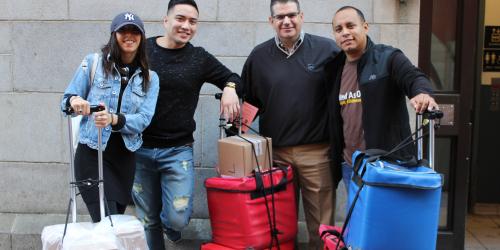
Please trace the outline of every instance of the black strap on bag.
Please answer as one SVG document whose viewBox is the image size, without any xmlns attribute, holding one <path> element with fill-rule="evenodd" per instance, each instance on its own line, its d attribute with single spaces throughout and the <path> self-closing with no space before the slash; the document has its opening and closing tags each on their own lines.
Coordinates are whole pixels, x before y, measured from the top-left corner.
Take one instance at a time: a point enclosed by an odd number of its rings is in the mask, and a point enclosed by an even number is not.
<svg viewBox="0 0 500 250">
<path fill-rule="evenodd" d="M 277 229 L 276 214 L 275 201 L 274 197 L 274 193 L 279 191 L 275 189 L 278 188 L 282 190 L 286 189 L 287 177 L 287 170 L 284 171 L 284 177 L 276 187 L 274 184 L 272 167 L 269 171 L 270 179 L 270 188 L 265 188 L 263 181 L 260 165 L 258 160 L 256 151 L 253 143 L 249 140 L 243 137 L 236 132 L 232 129 L 225 129 L 226 134 L 236 136 L 251 144 L 252 152 L 253 152 L 257 167 L 257 171 L 254 171 L 255 178 L 256 184 L 256 189 L 251 195 L 252 200 L 253 197 L 259 195 L 264 198 L 264 203 L 266 207 L 266 212 L 268 219 L 270 230 L 271 241 L 269 245 L 269 249 L 273 248 L 274 242 L 276 242 L 275 246 L 280 250 L 280 245 L 278 237 L 282 232 Z M 271 165 L 272 164 L 271 160 L 270 149 L 271 145 L 267 137 L 263 136 L 246 124 L 242 124 L 249 128 L 253 132 L 263 137 L 266 141 L 268 159 Z M 271 218 L 271 213 L 267 196 L 269 194 L 271 194 L 271 198 L 272 212 L 273 216 Z M 220 99 L 220 96 L 215 95 L 217 99 Z M 285 184 L 280 186 L 283 182 Z M 223 124 L 218 126 L 224 126 Z"/>
<path fill-rule="evenodd" d="M 252 192 L 251 193 L 251 199 L 255 199 L 263 197 L 269 194 L 278 193 L 278 192 L 286 190 L 286 186 L 288 183 L 288 179 L 287 177 L 288 171 L 286 167 L 280 166 L 278 166 L 280 172 L 281 170 L 283 174 L 283 176 L 277 185 L 273 185 L 267 188 L 264 185 L 262 180 L 261 173 L 256 173 L 254 174 L 261 176 L 258 178 L 256 178 L 256 190 Z M 270 170 L 273 171 L 275 170 Z"/>
<path fill-rule="evenodd" d="M 419 137 L 417 135 L 418 132 L 423 129 L 426 124 L 422 124 L 416 131 L 402 141 L 392 149 L 388 151 L 377 149 L 369 149 L 361 153 L 355 158 L 353 166 L 353 174 L 352 179 L 358 188 L 355 196 L 346 216 L 337 244 L 335 250 L 339 248 L 340 241 L 347 245 L 344 239 L 344 234 L 353 212 L 357 201 L 363 188 L 367 184 L 363 181 L 363 177 L 366 171 L 366 167 L 362 167 L 368 163 L 380 160 L 400 165 L 404 165 L 410 167 L 414 167 L 422 165 L 428 165 L 425 160 L 416 160 L 415 156 L 411 156 L 407 158 L 400 157 L 394 154 L 395 153 L 425 137 L 429 133 L 426 133 Z M 439 119 L 443 117 L 443 112 L 437 110 L 425 112 L 429 119 Z M 440 127 L 437 123 L 435 128 Z M 358 171 L 362 168 L 361 174 Z M 348 249 L 344 247 L 342 250 Z"/>
<path fill-rule="evenodd" d="M 340 249 L 339 249 L 340 243 L 341 242 L 343 242 L 345 247 L 346 245 L 346 243 L 344 238 L 344 234 L 351 217 L 356 203 L 358 199 L 362 189 L 365 185 L 363 181 L 362 182 L 362 178 L 365 172 L 365 168 L 364 167 L 362 172 L 358 177 L 358 172 L 362 164 L 365 157 L 365 153 L 360 153 L 355 159 L 353 166 L 353 180 L 357 184 L 358 188 L 358 190 L 349 209 L 347 214 L 339 236 L 338 237 L 337 246 L 336 244 L 335 250 L 346 250 L 348 249 L 346 247 Z"/>
<path fill-rule="evenodd" d="M 338 238 L 340 238 L 341 235 L 339 231 L 330 229 L 326 230 L 325 230 L 320 234 L 320 238 L 324 237 L 326 233 L 327 234 L 328 233 Z"/>
<path fill-rule="evenodd" d="M 322 238 L 327 234 L 333 235 L 332 236 L 337 238 L 337 244 L 335 248 L 337 248 L 334 250 L 348 250 L 348 248 L 344 247 L 343 247 L 339 249 L 339 246 L 342 236 L 341 232 L 331 229 L 327 229 L 329 230 L 325 230 L 321 233 L 320 238 Z M 342 241 L 343 243 L 343 240 Z M 345 246 L 345 243 L 344 244 Z"/>
<path fill-rule="evenodd" d="M 353 168 L 353 174 L 352 179 L 354 183 L 358 186 L 358 189 L 351 205 L 346 216 L 342 229 L 338 237 L 339 239 L 335 248 L 337 250 L 338 250 L 341 242 L 343 242 L 345 246 L 347 245 L 343 236 L 350 220 L 356 204 L 362 190 L 365 185 L 365 183 L 362 178 L 366 172 L 366 167 L 361 168 L 367 163 L 375 161 L 379 159 L 383 156 L 387 153 L 386 151 L 377 149 L 372 150 L 368 150 L 364 152 L 357 155 L 354 161 Z M 339 249 L 342 250 L 347 250 L 346 247 Z M 362 168 L 361 173 L 358 172 Z"/>
</svg>

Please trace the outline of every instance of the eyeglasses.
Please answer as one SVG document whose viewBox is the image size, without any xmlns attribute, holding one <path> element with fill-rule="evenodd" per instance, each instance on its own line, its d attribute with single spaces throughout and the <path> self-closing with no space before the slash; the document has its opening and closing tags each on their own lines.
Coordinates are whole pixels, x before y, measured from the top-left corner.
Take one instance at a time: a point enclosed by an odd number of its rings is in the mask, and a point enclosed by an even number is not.
<svg viewBox="0 0 500 250">
<path fill-rule="evenodd" d="M 301 13 L 299 12 L 292 12 L 294 13 L 290 13 L 277 15 L 272 16 L 273 19 L 279 22 L 280 22 L 284 21 L 286 17 L 287 17 L 292 20 L 293 20 Z"/>
</svg>

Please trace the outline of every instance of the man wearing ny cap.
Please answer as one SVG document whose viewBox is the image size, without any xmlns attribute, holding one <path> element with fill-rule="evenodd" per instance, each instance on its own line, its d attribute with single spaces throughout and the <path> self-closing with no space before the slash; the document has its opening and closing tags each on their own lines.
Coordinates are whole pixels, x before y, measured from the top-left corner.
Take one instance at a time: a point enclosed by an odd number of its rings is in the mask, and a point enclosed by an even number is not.
<svg viewBox="0 0 500 250">
<path fill-rule="evenodd" d="M 144 143 L 142 148 L 138 150 L 137 157 L 136 172 L 133 191 L 133 198 L 136 205 L 137 214 L 144 224 L 147 239 L 150 249 L 164 249 L 163 231 L 171 242 L 178 242 L 181 238 L 181 231 L 189 222 L 193 207 L 194 168 L 193 161 L 193 133 L 195 129 L 194 113 L 197 105 L 201 88 L 204 82 L 212 83 L 224 91 L 221 102 L 221 112 L 231 121 L 239 112 L 239 100 L 235 89 L 240 87 L 240 79 L 238 75 L 230 71 L 213 56 L 202 48 L 193 46 L 190 42 L 197 30 L 198 18 L 199 14 L 197 4 L 192 0 L 171 0 L 168 5 L 167 15 L 163 20 L 165 31 L 165 36 L 152 37 L 148 39 L 148 56 L 152 69 L 158 73 L 160 80 L 160 91 L 154 117 L 150 125 L 143 134 Z"/>
</svg>

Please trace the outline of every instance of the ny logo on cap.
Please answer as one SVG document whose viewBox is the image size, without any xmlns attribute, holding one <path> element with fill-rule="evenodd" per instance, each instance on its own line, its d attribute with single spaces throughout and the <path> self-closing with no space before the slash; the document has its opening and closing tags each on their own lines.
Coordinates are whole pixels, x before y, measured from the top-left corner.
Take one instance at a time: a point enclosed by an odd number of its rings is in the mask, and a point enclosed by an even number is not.
<svg viewBox="0 0 500 250">
<path fill-rule="evenodd" d="M 126 19 L 130 21 L 133 21 L 134 19 L 134 15 L 130 13 L 127 13 L 124 15 L 125 19 Z"/>
</svg>

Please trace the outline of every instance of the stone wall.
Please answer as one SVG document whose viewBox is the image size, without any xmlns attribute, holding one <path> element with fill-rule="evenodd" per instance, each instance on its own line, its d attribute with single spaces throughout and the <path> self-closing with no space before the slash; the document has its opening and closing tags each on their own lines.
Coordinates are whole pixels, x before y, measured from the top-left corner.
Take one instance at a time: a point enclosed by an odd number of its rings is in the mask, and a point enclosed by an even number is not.
<svg viewBox="0 0 500 250">
<path fill-rule="evenodd" d="M 110 19 L 119 12 L 130 10 L 142 17 L 146 24 L 146 36 L 163 35 L 162 17 L 166 11 L 167 1 L 152 0 L 136 1 L 114 0 L 110 1 L 96 0 L 1 0 L 0 5 L 0 115 L 0 172 L 0 213 L 63 213 L 66 209 L 68 168 L 67 122 L 58 109 L 61 95 L 83 57 L 88 53 L 97 51 L 108 38 Z M 200 20 L 198 32 L 192 43 L 204 47 L 234 71 L 240 73 L 243 63 L 253 47 L 273 36 L 273 31 L 267 22 L 269 14 L 269 1 L 259 0 L 198 0 L 200 11 Z M 370 25 L 370 35 L 375 42 L 387 43 L 402 49 L 415 64 L 418 58 L 419 0 L 301 0 L 305 18 L 304 31 L 332 38 L 331 19 L 335 10 L 344 5 L 355 5 L 364 12 Z M 195 163 L 197 170 L 195 217 L 206 218 L 207 214 L 202 179 L 214 175 L 213 167 L 217 161 L 216 140 L 218 136 L 218 104 L 212 95 L 219 90 L 206 84 L 200 96 L 200 100 L 195 117 L 197 122 L 195 150 Z"/>
</svg>

